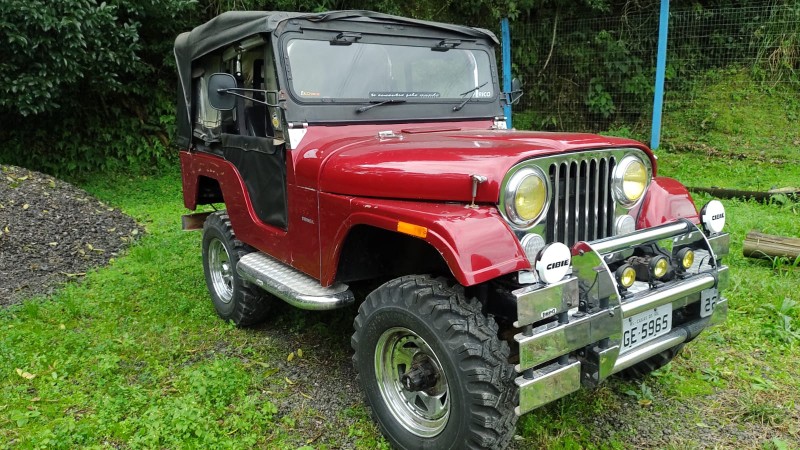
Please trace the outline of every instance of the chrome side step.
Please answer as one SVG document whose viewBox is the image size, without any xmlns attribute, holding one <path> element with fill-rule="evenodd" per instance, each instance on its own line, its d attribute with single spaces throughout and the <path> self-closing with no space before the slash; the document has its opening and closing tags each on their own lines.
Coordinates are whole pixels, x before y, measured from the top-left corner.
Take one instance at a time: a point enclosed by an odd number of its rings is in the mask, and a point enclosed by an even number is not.
<svg viewBox="0 0 800 450">
<path fill-rule="evenodd" d="M 243 279 L 256 285 L 273 295 L 300 309 L 313 310 L 326 310 L 342 308 L 355 302 L 354 296 L 346 284 L 336 283 L 329 287 L 324 287 L 315 279 L 261 252 L 254 252 L 241 257 L 237 265 L 237 271 Z"/>
</svg>

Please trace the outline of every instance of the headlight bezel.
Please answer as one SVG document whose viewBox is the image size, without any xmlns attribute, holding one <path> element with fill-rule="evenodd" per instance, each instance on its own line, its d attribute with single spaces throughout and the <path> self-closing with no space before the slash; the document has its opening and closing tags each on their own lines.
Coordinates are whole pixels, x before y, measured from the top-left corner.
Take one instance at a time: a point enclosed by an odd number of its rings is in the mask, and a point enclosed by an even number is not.
<svg viewBox="0 0 800 450">
<path fill-rule="evenodd" d="M 652 169 L 649 159 L 641 157 L 640 155 L 633 153 L 627 153 L 615 166 L 612 172 L 611 189 L 614 200 L 621 206 L 626 209 L 631 209 L 643 200 L 652 179 Z M 639 194 L 636 198 L 630 198 L 626 195 L 624 187 L 625 179 L 625 175 L 632 163 L 640 163 L 644 172 L 644 182 L 641 190 Z"/>
<path fill-rule="evenodd" d="M 528 230 L 536 226 L 546 215 L 551 202 L 551 190 L 550 179 L 545 174 L 543 170 L 537 166 L 533 165 L 526 165 L 516 169 L 514 172 L 510 174 L 501 190 L 500 201 L 501 206 L 500 211 L 508 223 L 516 230 Z M 544 188 L 544 197 L 543 206 L 537 216 L 529 220 L 524 219 L 517 213 L 515 200 L 517 192 L 525 180 L 531 176 L 535 176 L 540 179 Z"/>
</svg>

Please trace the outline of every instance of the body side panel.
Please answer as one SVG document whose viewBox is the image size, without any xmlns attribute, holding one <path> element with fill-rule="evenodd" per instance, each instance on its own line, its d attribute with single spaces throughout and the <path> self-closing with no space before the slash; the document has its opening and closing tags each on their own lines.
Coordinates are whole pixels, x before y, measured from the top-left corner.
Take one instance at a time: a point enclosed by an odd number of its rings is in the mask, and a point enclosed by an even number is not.
<svg viewBox="0 0 800 450">
<path fill-rule="evenodd" d="M 234 165 L 218 156 L 204 153 L 183 151 L 180 155 L 184 188 L 184 203 L 187 208 L 196 209 L 197 183 L 198 177 L 203 176 L 218 180 L 231 222 L 238 239 L 316 278 L 320 276 L 319 250 L 316 191 L 300 188 L 290 182 L 293 178 L 291 166 L 287 167 L 287 176 L 289 183 L 287 192 L 289 208 L 288 228 L 285 230 L 263 223 L 255 214 L 244 183 Z"/>
</svg>

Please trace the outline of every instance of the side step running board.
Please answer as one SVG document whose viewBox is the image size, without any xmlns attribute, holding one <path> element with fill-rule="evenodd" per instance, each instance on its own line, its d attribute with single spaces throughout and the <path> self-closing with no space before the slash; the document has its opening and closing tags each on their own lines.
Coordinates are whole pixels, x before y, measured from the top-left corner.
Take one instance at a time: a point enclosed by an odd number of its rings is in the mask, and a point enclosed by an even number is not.
<svg viewBox="0 0 800 450">
<path fill-rule="evenodd" d="M 256 285 L 273 295 L 300 309 L 313 310 L 327 310 L 345 307 L 355 302 L 354 295 L 345 284 L 337 283 L 329 287 L 322 287 L 317 280 L 261 252 L 253 252 L 242 257 L 238 262 L 237 270 L 243 279 Z"/>
</svg>

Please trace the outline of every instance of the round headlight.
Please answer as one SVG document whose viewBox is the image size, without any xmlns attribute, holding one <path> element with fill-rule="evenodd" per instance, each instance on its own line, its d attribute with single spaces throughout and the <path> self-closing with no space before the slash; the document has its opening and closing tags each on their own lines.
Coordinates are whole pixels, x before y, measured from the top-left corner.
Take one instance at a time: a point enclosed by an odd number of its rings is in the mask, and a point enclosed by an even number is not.
<svg viewBox="0 0 800 450">
<path fill-rule="evenodd" d="M 522 228 L 530 227 L 546 210 L 548 202 L 548 183 L 543 173 L 536 167 L 526 167 L 516 172 L 509 180 L 505 190 L 505 212 L 508 219 L 515 225 Z"/>
<path fill-rule="evenodd" d="M 643 161 L 639 157 L 632 155 L 628 155 L 621 160 L 614 170 L 613 175 L 613 187 L 616 199 L 620 203 L 624 206 L 633 206 L 643 195 L 648 183 L 648 171 Z"/>
</svg>

